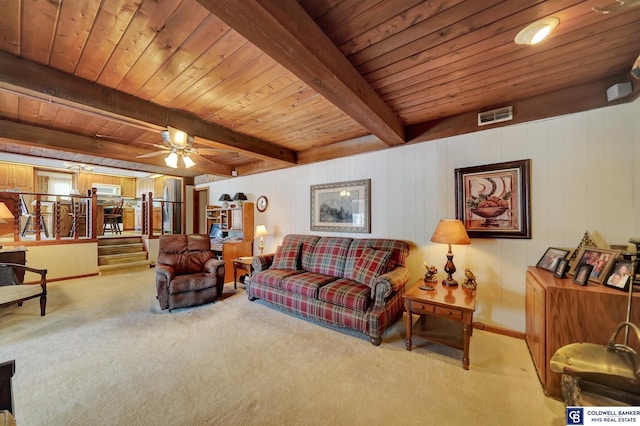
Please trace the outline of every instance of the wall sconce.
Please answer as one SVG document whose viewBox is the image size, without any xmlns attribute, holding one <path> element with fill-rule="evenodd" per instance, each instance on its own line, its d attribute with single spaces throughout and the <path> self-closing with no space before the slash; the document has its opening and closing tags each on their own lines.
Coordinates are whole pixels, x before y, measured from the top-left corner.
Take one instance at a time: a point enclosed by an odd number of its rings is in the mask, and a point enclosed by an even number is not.
<svg viewBox="0 0 640 426">
<path fill-rule="evenodd" d="M 448 244 L 447 261 L 444 268 L 445 272 L 449 275 L 441 282 L 445 286 L 458 286 L 458 282 L 451 275 L 457 271 L 453 262 L 453 256 L 451 248 L 451 244 L 462 245 L 466 245 L 470 244 L 470 240 L 462 222 L 460 220 L 442 219 L 438 224 L 431 238 L 432 242 Z"/>
<path fill-rule="evenodd" d="M 259 246 L 260 255 L 262 255 L 264 250 L 263 237 L 269 235 L 265 226 L 266 225 L 258 225 L 256 226 L 255 235 L 256 237 L 260 237 Z"/>
</svg>

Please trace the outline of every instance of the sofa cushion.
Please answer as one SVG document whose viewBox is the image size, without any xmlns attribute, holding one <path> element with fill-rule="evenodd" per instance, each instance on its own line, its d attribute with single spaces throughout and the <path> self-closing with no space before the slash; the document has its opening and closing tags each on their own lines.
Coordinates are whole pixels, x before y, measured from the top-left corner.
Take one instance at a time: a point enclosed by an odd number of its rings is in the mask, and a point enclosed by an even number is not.
<svg viewBox="0 0 640 426">
<path fill-rule="evenodd" d="M 339 279 L 325 285 L 319 289 L 318 299 L 332 304 L 359 311 L 364 312 L 368 309 L 371 303 L 371 291 L 369 287 L 365 285 L 357 283 L 351 280 L 343 279 Z"/>
<path fill-rule="evenodd" d="M 282 244 L 290 243 L 301 243 L 301 264 L 303 270 L 309 270 L 308 266 L 316 243 L 321 237 L 313 235 L 293 234 L 289 234 L 284 237 Z"/>
<path fill-rule="evenodd" d="M 361 283 L 371 287 L 378 276 L 387 272 L 388 263 L 391 253 L 387 251 L 372 249 L 374 248 L 366 248 L 361 254 L 350 278 L 359 283 Z"/>
<path fill-rule="evenodd" d="M 201 290 L 206 288 L 215 287 L 216 283 L 216 276 L 205 272 L 175 276 L 169 284 L 169 294 L 176 294 L 184 292 Z"/>
<path fill-rule="evenodd" d="M 345 264 L 344 277 L 353 279 L 354 269 L 361 256 L 363 251 L 367 248 L 371 248 L 390 252 L 391 254 L 388 267 L 390 271 L 398 266 L 404 266 L 406 258 L 409 254 L 409 246 L 405 241 L 388 239 L 369 238 L 367 239 L 354 239 L 349 249 Z"/>
<path fill-rule="evenodd" d="M 345 261 L 352 239 L 341 237 L 324 237 L 316 242 L 308 267 L 306 271 L 337 277 L 343 277 Z"/>
<path fill-rule="evenodd" d="M 287 277 L 294 275 L 298 275 L 301 271 L 287 270 L 282 270 L 270 268 L 271 269 L 264 270 L 258 273 L 253 274 L 251 278 L 251 283 L 256 283 L 264 285 L 275 288 L 282 288 L 282 280 Z"/>
<path fill-rule="evenodd" d="M 43 293 L 43 289 L 41 285 L 29 285 L 26 284 L 22 285 L 4 286 L 0 287 L 0 305 L 28 298 L 39 295 Z"/>
<path fill-rule="evenodd" d="M 307 297 L 316 298 L 318 297 L 318 289 L 323 286 L 335 280 L 337 278 L 327 275 L 309 272 L 304 272 L 293 276 L 288 277 L 282 280 L 282 288 L 288 292 L 302 295 Z"/>
<path fill-rule="evenodd" d="M 276 269 L 287 270 L 300 270 L 300 251 L 302 244 L 301 242 L 287 242 L 277 248 L 271 267 Z"/>
</svg>

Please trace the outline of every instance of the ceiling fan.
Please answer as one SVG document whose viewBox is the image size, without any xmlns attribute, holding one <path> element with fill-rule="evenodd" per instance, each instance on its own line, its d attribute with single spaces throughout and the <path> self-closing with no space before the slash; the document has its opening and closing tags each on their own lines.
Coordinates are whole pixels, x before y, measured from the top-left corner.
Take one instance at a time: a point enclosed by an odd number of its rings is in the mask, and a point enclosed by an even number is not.
<svg viewBox="0 0 640 426">
<path fill-rule="evenodd" d="M 207 148 L 197 148 L 193 147 L 194 137 L 180 130 L 168 126 L 167 129 L 161 132 L 164 145 L 154 144 L 150 145 L 161 149 L 160 151 L 136 156 L 138 158 L 143 158 L 161 155 L 167 155 L 165 162 L 169 167 L 178 168 L 178 162 L 180 159 L 186 168 L 192 167 L 195 163 L 190 156 L 194 155 L 209 163 L 214 164 L 201 155 L 238 155 L 238 153 L 223 149 Z"/>
</svg>

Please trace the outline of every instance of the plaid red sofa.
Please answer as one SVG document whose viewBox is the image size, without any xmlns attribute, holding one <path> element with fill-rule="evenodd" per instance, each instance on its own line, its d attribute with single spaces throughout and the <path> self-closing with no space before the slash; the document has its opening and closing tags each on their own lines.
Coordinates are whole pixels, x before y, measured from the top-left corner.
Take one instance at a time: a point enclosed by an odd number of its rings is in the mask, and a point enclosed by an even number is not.
<svg viewBox="0 0 640 426">
<path fill-rule="evenodd" d="M 404 265 L 409 252 L 409 246 L 405 241 L 386 239 L 357 239 L 341 237 L 323 237 L 308 235 L 290 234 L 285 237 L 275 253 L 254 257 L 252 264 L 254 272 L 247 283 L 247 293 L 249 300 L 262 299 L 287 311 L 328 324 L 353 330 L 367 335 L 374 345 L 379 345 L 385 330 L 402 316 L 403 305 L 402 296 L 411 273 Z"/>
</svg>

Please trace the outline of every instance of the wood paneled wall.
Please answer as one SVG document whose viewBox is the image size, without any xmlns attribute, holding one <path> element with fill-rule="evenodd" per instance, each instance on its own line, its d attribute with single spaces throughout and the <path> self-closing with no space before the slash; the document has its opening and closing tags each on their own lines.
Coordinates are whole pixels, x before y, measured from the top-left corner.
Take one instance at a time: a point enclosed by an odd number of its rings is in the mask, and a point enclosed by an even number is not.
<svg viewBox="0 0 640 426">
<path fill-rule="evenodd" d="M 633 164 L 640 164 L 640 100 L 630 103 L 534 122 L 486 130 L 470 134 L 257 175 L 209 183 L 209 204 L 215 204 L 221 193 L 245 192 L 252 202 L 262 194 L 269 198 L 268 210 L 262 213 L 256 211 L 255 224 L 266 224 L 270 235 L 265 238 L 265 252 L 273 251 L 287 233 L 310 233 L 310 185 L 366 178 L 372 178 L 372 234 L 352 234 L 353 237 L 387 237 L 407 240 L 413 245 L 409 261 L 413 281 L 424 274 L 423 261 L 437 265 L 441 277 L 447 248 L 429 241 L 439 219 L 455 217 L 454 168 L 530 158 L 532 162 L 532 240 L 473 239 L 471 246 L 454 246 L 454 261 L 458 269 L 456 276 L 461 277 L 465 267 L 470 267 L 479 279 L 478 309 L 474 320 L 493 326 L 521 332 L 525 332 L 525 273 L 528 265 L 535 265 L 549 246 L 575 248 L 587 229 L 600 242 L 623 244 L 631 237 L 640 235 L 640 208 L 640 168 L 633 169 Z"/>
</svg>

